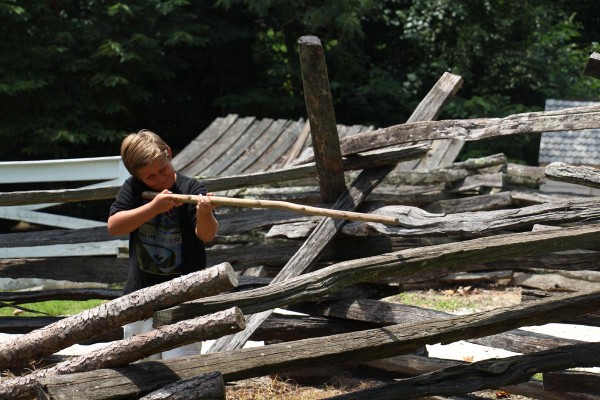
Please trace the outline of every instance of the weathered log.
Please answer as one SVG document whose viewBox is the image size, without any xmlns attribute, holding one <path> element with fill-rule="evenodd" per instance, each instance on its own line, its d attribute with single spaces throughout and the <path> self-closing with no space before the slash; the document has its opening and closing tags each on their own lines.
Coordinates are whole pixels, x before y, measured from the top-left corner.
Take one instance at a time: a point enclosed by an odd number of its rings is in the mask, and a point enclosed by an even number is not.
<svg viewBox="0 0 600 400">
<path fill-rule="evenodd" d="M 333 104 L 323 49 L 321 42 L 316 36 L 302 36 L 298 41 L 298 47 L 306 108 L 311 130 L 311 135 L 316 164 L 322 202 L 327 203 L 336 201 L 346 189 L 344 178 L 341 154 Z"/>
<path fill-rule="evenodd" d="M 584 74 L 591 76 L 595 78 L 600 79 L 600 53 L 595 52 L 590 55 L 590 56 L 584 70 Z"/>
<path fill-rule="evenodd" d="M 515 209 L 501 210 L 473 213 L 461 213 L 445 215 L 428 213 L 418 208 L 405 206 L 386 206 L 379 210 L 380 214 L 395 216 L 400 220 L 400 227 L 393 227 L 388 225 L 353 222 L 347 223 L 342 229 L 343 233 L 354 235 L 367 234 L 372 231 L 387 235 L 461 235 L 480 236 L 501 230 L 531 229 L 533 225 L 538 223 L 551 224 L 565 224 L 571 222 L 595 220 L 600 218 L 600 205 L 597 201 L 586 199 L 543 204 Z"/>
<path fill-rule="evenodd" d="M 576 393 L 583 393 L 593 395 L 600 395 L 600 374 L 592 372 L 580 371 L 561 371 L 559 372 L 547 372 L 543 374 L 544 389 L 548 391 L 558 391 Z"/>
<path fill-rule="evenodd" d="M 546 290 L 544 291 L 563 291 L 574 292 L 584 290 L 591 290 L 600 289 L 600 282 L 594 282 L 578 279 L 573 279 L 557 274 L 544 274 L 542 275 L 533 273 L 517 272 L 513 275 L 512 285 Z"/>
<path fill-rule="evenodd" d="M 440 311 L 430 310 L 418 307 L 367 299 L 338 301 L 334 303 L 318 304 L 306 307 L 300 310 L 310 315 L 319 315 L 332 318 L 348 319 L 354 321 L 367 322 L 385 326 L 402 323 L 414 323 L 452 317 L 452 314 Z M 558 338 L 552 336 L 534 333 L 521 330 L 514 330 L 495 335 L 467 340 L 472 343 L 519 353 L 527 353 L 551 349 L 560 346 L 583 343 L 581 341 Z"/>
<path fill-rule="evenodd" d="M 225 400 L 225 384 L 221 372 L 210 372 L 196 377 L 176 382 L 140 398 L 140 400 Z"/>
<path fill-rule="evenodd" d="M 463 394 L 484 389 L 511 385 L 528 381 L 532 375 L 538 372 L 557 371 L 568 368 L 579 367 L 592 367 L 600 365 L 600 361 L 594 353 L 600 350 L 600 343 L 593 343 L 570 346 L 566 346 L 529 355 L 508 357 L 501 359 L 485 360 L 473 363 L 454 366 L 415 377 L 394 382 L 382 384 L 374 388 L 331 397 L 330 400 L 402 399 L 408 399 L 417 398 L 429 395 L 452 395 Z"/>
<path fill-rule="evenodd" d="M 25 376 L 10 379 L 0 382 L 0 398 L 9 398 L 13 399 L 30 398 L 34 395 L 36 381 L 43 377 L 68 374 L 106 368 L 120 367 L 160 352 L 188 344 L 210 339 L 214 339 L 229 333 L 242 330 L 245 326 L 244 317 L 240 310 L 235 307 L 221 312 L 166 326 L 122 340 L 114 342 L 105 347 L 63 362 L 50 368 L 39 369 Z"/>
<path fill-rule="evenodd" d="M 225 381 L 233 381 L 290 370 L 306 368 L 315 364 L 328 365 L 352 361 L 365 361 L 410 353 L 427 344 L 446 343 L 499 333 L 528 325 L 537 325 L 560 320 L 573 313 L 585 313 L 600 307 L 600 292 L 593 292 L 533 302 L 523 305 L 428 322 L 396 325 L 375 329 L 338 335 L 202 355 L 180 359 L 134 364 L 126 368 L 98 370 L 90 372 L 44 378 L 39 381 L 43 390 L 56 400 L 71 399 L 75 393 L 86 393 L 88 399 L 115 399 L 149 392 L 174 381 L 189 378 L 200 373 L 217 370 L 223 373 Z M 600 343 L 594 343 L 585 348 L 590 359 L 571 357 L 568 365 L 587 366 L 587 362 L 596 364 L 600 361 L 596 356 Z M 562 366 L 549 370 L 558 370 L 566 368 Z"/>
<path fill-rule="evenodd" d="M 554 111 L 524 113 L 511 115 L 504 118 L 476 119 L 464 120 L 448 120 L 407 123 L 361 133 L 341 139 L 340 143 L 343 154 L 347 155 L 389 146 L 421 140 L 456 139 L 467 141 L 474 141 L 494 137 L 535 132 L 579 130 L 600 128 L 600 106 L 587 106 Z"/>
<path fill-rule="evenodd" d="M 501 189 L 503 186 L 503 173 L 492 173 L 490 174 L 481 174 L 468 176 L 463 180 L 452 185 L 447 191 L 451 193 L 488 193 L 492 189 Z"/>
<path fill-rule="evenodd" d="M 563 193 L 548 193 L 537 190 L 525 188 L 512 188 L 510 191 L 512 200 L 516 206 L 525 206 L 534 205 L 542 203 L 547 203 L 558 202 L 568 200 L 573 200 L 589 198 L 593 196 L 586 195 Z"/>
<path fill-rule="evenodd" d="M 594 188 L 600 188 L 600 171 L 596 168 L 585 166 L 575 166 L 561 162 L 554 162 L 548 165 L 547 165 L 544 172 L 546 177 L 554 180 L 576 184 Z"/>
<path fill-rule="evenodd" d="M 399 374 L 398 378 L 404 378 L 408 375 L 419 375 L 436 371 L 465 363 L 460 361 L 426 357 L 415 355 L 404 355 L 384 359 L 366 362 L 361 364 L 370 368 L 386 371 L 387 375 L 395 373 Z M 498 388 L 503 390 L 512 394 L 530 397 L 535 399 L 554 400 L 581 400 L 581 398 L 567 393 L 545 391 L 542 382 L 531 380 L 529 382 Z"/>
<path fill-rule="evenodd" d="M 230 290 L 237 285 L 237 279 L 233 270 L 229 264 L 225 263 L 200 271 L 179 277 L 161 284 L 142 289 L 67 318 L 28 334 L 21 336 L 6 344 L 0 348 L 0 368 L 22 365 L 33 359 L 50 354 L 127 323 L 150 317 L 156 310 L 201 297 Z"/>
<path fill-rule="evenodd" d="M 544 183 L 544 169 L 540 167 L 520 165 L 520 164 L 509 163 L 507 166 L 507 170 L 504 176 L 504 180 L 507 185 L 512 185 L 524 187 L 537 188 Z"/>
<path fill-rule="evenodd" d="M 154 316 L 154 322 L 157 326 L 227 308 L 236 305 L 246 314 L 282 307 L 321 296 L 358 282 L 365 282 L 382 279 L 388 276 L 412 275 L 417 272 L 424 273 L 442 270 L 447 273 L 467 270 L 470 262 L 477 263 L 495 260 L 508 259 L 519 256 L 541 254 L 553 250 L 564 250 L 595 247 L 600 236 L 600 226 L 593 225 L 585 228 L 567 228 L 556 231 L 547 231 L 510 234 L 414 249 L 409 249 L 383 255 L 346 261 L 282 282 L 273 283 L 266 287 L 245 292 L 224 294 L 210 297 L 156 312 Z"/>
</svg>

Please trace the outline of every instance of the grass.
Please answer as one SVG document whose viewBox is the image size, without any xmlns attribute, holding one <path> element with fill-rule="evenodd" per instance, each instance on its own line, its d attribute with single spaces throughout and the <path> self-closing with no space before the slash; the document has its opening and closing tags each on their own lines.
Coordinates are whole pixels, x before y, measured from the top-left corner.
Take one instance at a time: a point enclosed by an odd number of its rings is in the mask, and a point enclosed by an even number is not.
<svg viewBox="0 0 600 400">
<path fill-rule="evenodd" d="M 65 316 L 74 315 L 97 306 L 106 301 L 106 300 L 93 299 L 91 300 L 82 301 L 62 300 L 55 300 L 32 303 L 20 304 L 17 306 L 27 309 L 38 311 L 39 313 L 30 312 L 26 311 L 22 312 L 17 311 L 19 316 L 27 317 L 47 315 L 52 316 Z M 0 316 L 14 316 L 17 309 L 9 306 L 0 308 Z"/>
<path fill-rule="evenodd" d="M 392 301 L 404 304 L 441 311 L 452 312 L 459 310 L 467 310 L 474 311 L 479 307 L 470 298 L 466 297 L 435 296 L 426 293 L 416 292 L 404 292 L 392 297 Z"/>
</svg>

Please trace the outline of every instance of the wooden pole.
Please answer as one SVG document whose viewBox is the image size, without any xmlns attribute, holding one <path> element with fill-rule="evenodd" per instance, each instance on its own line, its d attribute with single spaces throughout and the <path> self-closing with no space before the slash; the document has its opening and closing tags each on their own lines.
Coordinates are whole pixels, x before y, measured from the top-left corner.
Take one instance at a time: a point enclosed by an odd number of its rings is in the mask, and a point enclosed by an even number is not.
<svg viewBox="0 0 600 400">
<path fill-rule="evenodd" d="M 298 41 L 299 53 L 305 100 L 308 115 L 322 203 L 334 203 L 346 190 L 340 145 L 332 99 L 323 49 L 319 38 L 312 36 L 302 36 Z"/>
<path fill-rule="evenodd" d="M 399 225 L 398 218 L 380 215 L 346 211 L 334 210 L 322 208 L 295 204 L 290 202 L 267 200 L 243 199 L 214 196 L 210 196 L 211 204 L 218 206 L 245 207 L 275 209 L 296 212 L 304 214 L 313 215 L 364 222 L 372 222 L 381 223 L 389 225 Z M 190 203 L 194 204 L 198 202 L 198 195 L 172 194 L 168 195 L 175 200 L 184 203 Z M 152 199 L 159 193 L 146 191 L 141 195 L 146 199 Z"/>
</svg>

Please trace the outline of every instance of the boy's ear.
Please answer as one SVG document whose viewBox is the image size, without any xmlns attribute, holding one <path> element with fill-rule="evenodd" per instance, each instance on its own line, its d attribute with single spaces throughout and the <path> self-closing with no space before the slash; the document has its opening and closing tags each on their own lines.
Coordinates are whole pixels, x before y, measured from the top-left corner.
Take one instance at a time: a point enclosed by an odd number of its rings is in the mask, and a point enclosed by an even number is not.
<svg viewBox="0 0 600 400">
<path fill-rule="evenodd" d="M 173 159 L 172 158 L 172 151 L 169 145 L 168 147 L 167 145 L 168 155 L 169 160 Z"/>
</svg>

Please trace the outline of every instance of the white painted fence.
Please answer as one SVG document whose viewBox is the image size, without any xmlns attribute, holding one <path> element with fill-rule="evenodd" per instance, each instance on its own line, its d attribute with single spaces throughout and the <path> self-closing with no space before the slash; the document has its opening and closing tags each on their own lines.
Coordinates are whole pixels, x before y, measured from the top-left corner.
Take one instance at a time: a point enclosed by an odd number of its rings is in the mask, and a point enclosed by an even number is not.
<svg viewBox="0 0 600 400">
<path fill-rule="evenodd" d="M 92 185 L 82 186 L 82 188 L 89 188 L 123 184 L 121 183 L 130 176 L 119 156 L 106 157 L 53 160 L 8 162 L 0 162 L 0 184 L 48 182 L 78 182 L 101 181 Z M 0 258 L 52 257 L 69 256 L 118 255 L 118 248 L 127 245 L 122 241 L 116 240 L 111 242 L 78 244 L 70 246 L 42 246 L 17 248 L 0 248 Z M 0 219 L 23 221 L 40 225 L 72 229 L 105 226 L 107 222 L 77 218 L 46 213 L 41 210 L 57 204 L 33 204 L 31 205 L 7 206 L 0 207 Z"/>
</svg>

